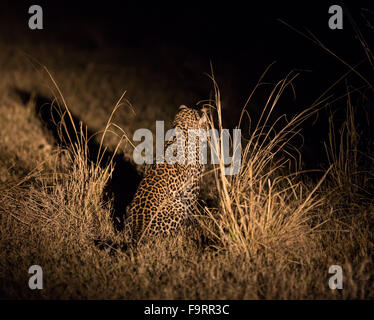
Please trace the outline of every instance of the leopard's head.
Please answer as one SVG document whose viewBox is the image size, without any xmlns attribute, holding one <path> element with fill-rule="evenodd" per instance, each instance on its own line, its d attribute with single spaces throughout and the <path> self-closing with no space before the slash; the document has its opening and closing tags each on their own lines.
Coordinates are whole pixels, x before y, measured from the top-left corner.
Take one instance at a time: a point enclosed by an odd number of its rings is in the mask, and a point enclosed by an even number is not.
<svg viewBox="0 0 374 320">
<path fill-rule="evenodd" d="M 180 105 L 178 112 L 175 117 L 173 123 L 173 127 L 180 129 L 187 134 L 187 129 L 203 129 L 207 130 L 209 126 L 208 125 L 208 116 L 207 112 L 208 112 L 206 108 L 193 107 L 189 107 L 184 105 Z"/>
<path fill-rule="evenodd" d="M 177 154 L 182 158 L 180 158 L 184 164 L 197 164 L 197 162 L 201 162 L 201 142 L 206 144 L 209 126 L 207 110 L 208 109 L 195 107 L 188 107 L 184 105 L 181 105 L 174 119 L 173 127 L 174 138 L 167 143 L 167 147 L 171 144 L 177 143 L 179 150 L 185 150 L 183 156 L 174 149 L 172 154 L 174 158 Z M 167 150 L 166 156 L 169 160 L 170 155 Z"/>
</svg>

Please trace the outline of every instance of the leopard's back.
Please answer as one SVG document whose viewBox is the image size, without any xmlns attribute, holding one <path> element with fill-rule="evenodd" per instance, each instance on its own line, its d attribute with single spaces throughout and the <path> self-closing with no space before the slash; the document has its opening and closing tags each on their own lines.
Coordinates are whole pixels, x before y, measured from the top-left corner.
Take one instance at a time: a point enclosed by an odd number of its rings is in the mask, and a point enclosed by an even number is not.
<svg viewBox="0 0 374 320">
<path fill-rule="evenodd" d="M 126 221 L 126 231 L 133 240 L 137 241 L 143 238 L 159 234 L 168 235 L 178 230 L 181 224 L 193 211 L 197 201 L 199 192 L 199 185 L 204 166 L 197 161 L 196 163 L 184 164 L 177 163 L 171 164 L 165 162 L 151 165 L 145 170 L 145 174 L 128 209 Z M 179 128 L 184 135 L 188 135 L 188 129 L 207 128 L 205 114 L 201 115 L 199 111 L 185 106 L 181 106 L 174 120 L 174 128 Z"/>
</svg>

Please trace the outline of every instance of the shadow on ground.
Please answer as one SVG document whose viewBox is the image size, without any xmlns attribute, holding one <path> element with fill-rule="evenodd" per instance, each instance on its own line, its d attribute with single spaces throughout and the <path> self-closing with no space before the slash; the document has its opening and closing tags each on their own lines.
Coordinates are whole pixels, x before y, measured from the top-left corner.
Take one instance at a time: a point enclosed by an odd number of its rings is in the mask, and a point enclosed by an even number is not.
<svg viewBox="0 0 374 320">
<path fill-rule="evenodd" d="M 124 222 L 125 209 L 130 203 L 140 182 L 141 177 L 134 166 L 129 161 L 125 159 L 123 153 L 112 154 L 114 152 L 106 151 L 102 159 L 99 163 L 100 167 L 105 167 L 113 157 L 114 170 L 112 176 L 105 189 L 104 194 L 105 200 L 109 200 L 113 197 L 113 206 L 112 217 L 115 228 L 119 231 L 123 230 Z M 61 122 L 63 115 L 58 109 L 53 101 L 49 98 L 38 95 L 34 95 L 29 92 L 18 89 L 14 89 L 15 93 L 22 101 L 25 105 L 32 100 L 35 106 L 35 113 L 40 120 L 43 127 L 47 129 L 53 137 L 55 145 L 65 148 L 70 144 L 74 144 L 78 142 L 80 138 L 79 132 L 77 135 L 75 128 L 79 128 L 82 122 L 78 117 L 72 114 L 72 121 L 66 116 L 64 117 L 66 126 L 64 130 L 60 130 L 59 123 Z M 88 149 L 88 160 L 94 163 L 98 163 L 97 159 L 100 149 L 99 143 L 93 139 L 88 139 L 87 143 Z M 92 137 L 94 132 L 87 129 L 87 138 Z M 83 128 L 87 127 L 82 123 Z"/>
</svg>

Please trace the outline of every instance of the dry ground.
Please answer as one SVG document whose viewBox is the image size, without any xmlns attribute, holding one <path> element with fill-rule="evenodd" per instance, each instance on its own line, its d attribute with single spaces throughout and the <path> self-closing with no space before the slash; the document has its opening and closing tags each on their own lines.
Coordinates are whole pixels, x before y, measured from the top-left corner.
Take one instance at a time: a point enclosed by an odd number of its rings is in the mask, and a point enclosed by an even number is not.
<svg viewBox="0 0 374 320">
<path fill-rule="evenodd" d="M 317 180 L 309 179 L 307 174 L 290 172 L 285 152 L 289 136 L 302 119 L 298 119 L 275 134 L 260 127 L 252 132 L 248 144 L 243 144 L 243 164 L 241 174 L 230 179 L 221 175 L 219 169 L 204 176 L 201 206 L 192 224 L 185 227 L 177 237 L 147 243 L 134 250 L 122 251 L 116 247 L 109 253 L 98 246 L 95 240 L 100 239 L 116 244 L 121 243 L 122 234 L 115 229 L 111 216 L 113 203 L 103 197 L 105 185 L 110 181 L 111 166 L 102 167 L 87 160 L 83 144 L 77 149 L 64 150 L 56 146 L 50 134 L 41 124 L 35 112 L 35 95 L 51 97 L 58 95 L 49 77 L 33 58 L 47 66 L 61 90 L 71 111 L 95 132 L 103 129 L 116 102 L 124 90 L 132 108 L 125 102 L 112 120 L 131 136 L 134 130 L 141 127 L 153 129 L 156 120 L 165 120 L 169 125 L 176 106 L 191 99 L 191 87 L 185 83 L 181 88 L 174 77 L 146 68 L 139 68 L 138 57 L 130 52 L 124 57 L 119 57 L 125 64 L 107 64 L 93 54 L 88 58 L 88 52 L 27 44 L 24 49 L 33 56 L 30 60 L 19 48 L 1 45 L 0 52 L 0 295 L 5 298 L 44 299 L 85 299 L 90 298 L 123 299 L 374 299 L 373 246 L 373 228 L 374 208 L 372 195 L 364 192 L 374 176 L 373 162 L 363 175 L 355 154 L 354 122 L 347 121 L 342 136 L 346 137 L 339 147 L 328 146 L 331 168 L 323 172 Z M 42 265 L 44 273 L 44 289 L 32 291 L 28 287 L 28 268 L 34 264 Z M 329 265 L 342 265 L 344 290 L 329 290 Z M 281 82 L 275 89 L 265 115 L 275 106 L 286 82 Z M 132 146 L 123 142 L 119 152 L 131 161 Z M 114 151 L 118 137 L 108 134 L 104 144 Z M 23 102 L 13 89 L 25 90 L 32 97 Z M 347 120 L 354 120 L 352 112 L 348 112 Z M 216 96 L 215 105 L 220 108 L 220 100 Z M 223 99 L 222 108 L 224 115 L 225 103 Z"/>
</svg>

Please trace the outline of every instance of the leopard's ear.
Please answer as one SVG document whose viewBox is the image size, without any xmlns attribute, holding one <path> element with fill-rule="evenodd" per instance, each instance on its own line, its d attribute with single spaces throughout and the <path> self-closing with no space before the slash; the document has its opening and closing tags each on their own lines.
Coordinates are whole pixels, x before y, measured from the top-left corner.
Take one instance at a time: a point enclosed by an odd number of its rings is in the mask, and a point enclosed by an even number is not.
<svg viewBox="0 0 374 320">
<path fill-rule="evenodd" d="M 190 109 L 185 105 L 180 105 L 179 110 L 188 109 Z"/>
<path fill-rule="evenodd" d="M 208 125 L 208 117 L 206 112 L 204 111 L 203 111 L 201 116 L 199 120 L 199 127 L 207 127 Z"/>
</svg>

